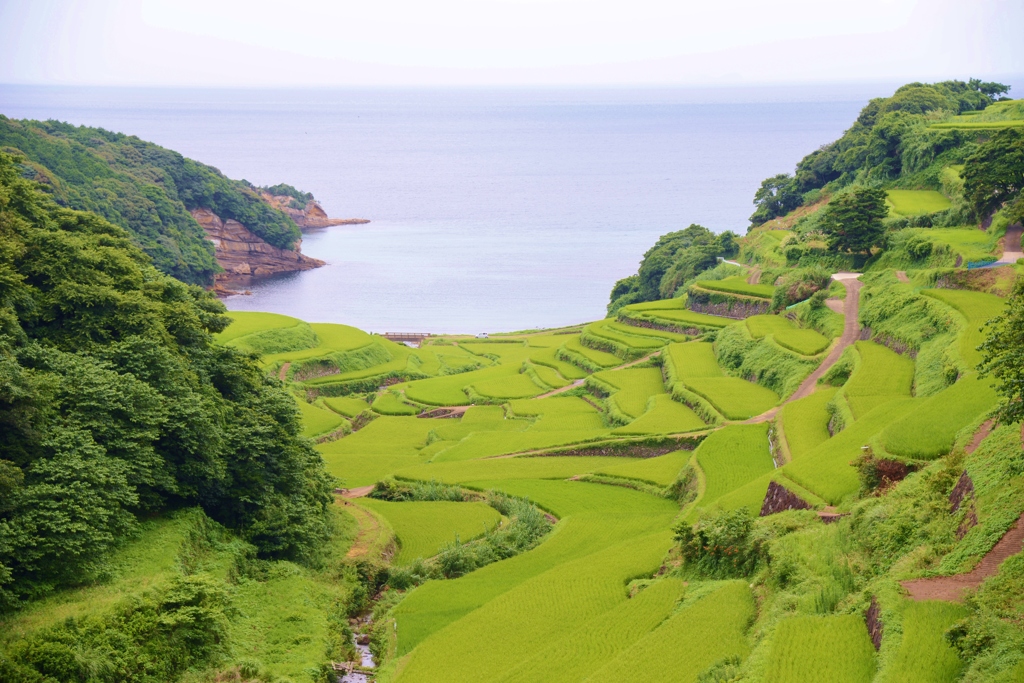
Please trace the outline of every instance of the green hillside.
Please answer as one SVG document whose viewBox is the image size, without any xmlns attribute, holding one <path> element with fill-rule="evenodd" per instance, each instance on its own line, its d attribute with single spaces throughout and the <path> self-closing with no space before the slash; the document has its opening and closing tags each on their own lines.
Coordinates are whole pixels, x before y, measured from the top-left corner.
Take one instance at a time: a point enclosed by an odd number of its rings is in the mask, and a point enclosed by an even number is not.
<svg viewBox="0 0 1024 683">
<path fill-rule="evenodd" d="M 187 283 L 209 285 L 219 269 L 213 257 L 213 247 L 189 212 L 196 208 L 208 208 L 223 219 L 235 219 L 270 244 L 282 248 L 293 248 L 301 233 L 290 217 L 266 204 L 248 182 L 229 180 L 217 170 L 137 137 L 53 121 L 16 121 L 0 115 L 0 150 L 24 157 L 19 163 L 20 176 L 38 181 L 57 204 L 73 209 L 94 212 L 128 231 L 134 241 L 152 260 L 157 269 Z"/>
</svg>

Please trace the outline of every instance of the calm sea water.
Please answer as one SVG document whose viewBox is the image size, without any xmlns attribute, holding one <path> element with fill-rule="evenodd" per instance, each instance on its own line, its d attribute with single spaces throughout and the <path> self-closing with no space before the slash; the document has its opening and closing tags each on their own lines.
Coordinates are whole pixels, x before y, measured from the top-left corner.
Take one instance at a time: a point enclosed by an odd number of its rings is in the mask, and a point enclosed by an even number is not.
<svg viewBox="0 0 1024 683">
<path fill-rule="evenodd" d="M 137 135 L 260 185 L 287 182 L 315 194 L 332 216 L 371 218 L 369 225 L 331 228 L 306 234 L 302 251 L 330 263 L 318 270 L 276 277 L 251 286 L 252 296 L 228 298 L 229 309 L 275 311 L 313 321 L 342 322 L 373 331 L 480 332 L 559 326 L 602 317 L 613 282 L 636 271 L 639 260 L 660 235 L 697 222 L 713 230 L 745 232 L 754 191 L 765 176 L 791 170 L 802 156 L 839 136 L 870 97 L 891 93 L 892 85 L 700 90 L 383 90 L 270 91 L 103 89 L 0 86 L 0 113 L 13 118 L 58 119 Z"/>
</svg>

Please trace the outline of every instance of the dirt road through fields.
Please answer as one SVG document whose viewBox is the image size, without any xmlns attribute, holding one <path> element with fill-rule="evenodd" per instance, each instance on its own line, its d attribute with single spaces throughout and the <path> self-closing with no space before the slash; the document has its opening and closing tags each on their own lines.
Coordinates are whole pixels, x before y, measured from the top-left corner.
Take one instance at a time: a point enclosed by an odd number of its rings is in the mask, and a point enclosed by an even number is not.
<svg viewBox="0 0 1024 683">
<path fill-rule="evenodd" d="M 835 273 L 832 278 L 845 284 L 847 292 L 843 305 L 843 313 L 845 317 L 844 330 L 838 342 L 819 367 L 808 376 L 791 396 L 779 406 L 746 421 L 747 424 L 763 423 L 774 418 L 784 404 L 810 395 L 815 391 L 818 380 L 838 361 L 844 350 L 855 342 L 858 338 L 860 330 L 858 321 L 859 305 L 859 294 L 862 283 L 858 280 L 860 273 Z"/>
</svg>

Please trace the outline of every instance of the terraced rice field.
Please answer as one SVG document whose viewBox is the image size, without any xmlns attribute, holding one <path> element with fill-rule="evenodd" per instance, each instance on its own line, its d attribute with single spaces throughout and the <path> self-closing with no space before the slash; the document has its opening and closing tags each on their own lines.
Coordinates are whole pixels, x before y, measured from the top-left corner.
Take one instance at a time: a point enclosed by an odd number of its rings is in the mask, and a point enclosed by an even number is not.
<svg viewBox="0 0 1024 683">
<path fill-rule="evenodd" d="M 419 558 L 427 558 L 437 554 L 444 545 L 458 539 L 464 542 L 482 535 L 496 526 L 500 520 L 500 514 L 484 502 L 421 501 L 407 502 L 386 502 L 367 498 L 358 500 L 359 505 L 369 508 L 387 520 L 394 531 L 399 544 L 399 550 L 392 561 L 399 566 L 406 565 Z"/>
<path fill-rule="evenodd" d="M 370 404 L 361 398 L 347 397 L 326 397 L 322 399 L 327 407 L 344 416 L 351 418 L 370 408 Z"/>
<path fill-rule="evenodd" d="M 634 333 L 631 328 L 617 324 L 612 320 L 604 320 L 587 326 L 584 331 L 595 337 L 638 350 L 650 352 L 663 346 L 671 340 L 643 334 Z M 644 328 L 635 328 L 639 333 Z M 674 335 L 678 338 L 686 338 L 681 335 Z"/>
<path fill-rule="evenodd" d="M 831 340 L 813 329 L 798 328 L 786 317 L 771 315 L 758 315 L 749 317 L 745 321 L 748 330 L 753 338 L 758 339 L 771 335 L 775 342 L 789 350 L 805 356 L 813 356 L 823 352 L 829 347 Z"/>
<path fill-rule="evenodd" d="M 619 356 L 582 346 L 578 335 L 545 334 L 412 350 L 335 326 L 317 332 L 320 354 L 328 344 L 382 343 L 393 359 L 344 375 L 374 380 L 389 371 L 416 372 L 429 378 L 363 388 L 351 396 L 320 397 L 317 405 L 299 403 L 307 433 L 320 434 L 367 410 L 367 394 L 378 417 L 353 434 L 317 446 L 331 472 L 348 487 L 366 486 L 386 477 L 446 483 L 526 497 L 558 518 L 553 530 L 533 549 L 453 579 L 429 581 L 410 591 L 392 611 L 396 656 L 379 678 L 399 683 L 442 680 L 545 681 L 696 681 L 722 662 L 748 662 L 762 681 L 872 681 L 878 661 L 860 614 L 784 616 L 759 645 L 749 627 L 757 614 L 749 580 L 686 579 L 658 572 L 674 545 L 672 524 L 681 519 L 689 522 L 714 509 L 758 511 L 770 481 L 776 480 L 814 505 L 841 504 L 860 489 L 860 480 L 851 464 L 867 443 L 904 457 L 928 458 L 947 450 L 954 434 L 991 406 L 991 390 L 971 374 L 930 399 L 911 398 L 914 361 L 871 342 L 857 342 L 858 367 L 844 388 L 822 387 L 810 396 L 784 405 L 779 414 L 791 461 L 777 468 L 769 447 L 768 424 L 729 424 L 712 429 L 665 390 L 662 367 L 616 368 L 625 362 Z M 635 348 L 663 349 L 664 373 L 735 421 L 759 415 L 780 403 L 778 394 L 721 371 L 712 343 L 687 341 L 685 336 L 603 320 L 589 326 L 589 333 Z M 482 503 L 364 501 L 356 503 L 394 530 L 400 546 L 393 563 L 398 567 L 435 554 L 447 542 L 477 537 L 499 522 L 497 511 Z M 903 629 L 927 652 L 928 663 L 914 666 L 920 648 L 888 657 L 877 681 L 952 681 L 961 665 L 940 636 L 959 612 L 914 605 L 902 608 Z M 632 306 L 631 315 L 680 316 L 706 328 L 743 323 L 755 339 L 768 336 L 803 355 L 821 354 L 831 341 L 777 316 L 756 316 L 741 323 L 685 311 L 679 299 Z M 603 412 L 608 407 L 581 386 L 566 394 L 537 398 L 549 388 L 587 377 L 588 372 L 556 356 L 562 350 L 599 367 L 592 382 L 614 390 L 606 400 L 631 422 L 616 427 Z M 698 448 L 644 458 L 609 455 L 616 441 L 665 443 L 661 435 L 708 432 Z M 943 290 L 937 296 L 974 322 L 996 309 L 993 302 Z M 696 465 L 698 500 L 682 510 L 674 499 L 655 494 L 692 474 Z M 430 406 L 471 406 L 454 419 L 426 419 L 394 413 L 419 410 L 402 399 Z M 846 400 L 854 419 L 833 437 L 828 433 L 830 400 Z M 310 379 L 301 388 L 328 387 L 337 377 Z M 458 374 L 443 374 L 461 366 L 478 368 Z"/>
<path fill-rule="evenodd" d="M 342 439 L 321 445 L 319 449 L 326 463 L 328 472 L 344 481 L 345 486 L 354 487 L 372 484 L 401 468 L 417 464 L 424 461 L 419 449 L 425 444 L 429 432 L 437 425 L 435 421 L 411 417 L 394 417 L 382 416 L 371 422 L 360 430 Z"/>
<path fill-rule="evenodd" d="M 311 323 L 310 327 L 319 342 L 313 347 L 299 350 L 264 355 L 265 363 L 279 363 L 300 361 L 325 356 L 332 353 L 350 351 L 364 347 L 376 342 L 392 351 L 399 346 L 379 337 L 374 337 L 356 328 L 345 325 L 326 323 Z"/>
<path fill-rule="evenodd" d="M 371 406 L 375 412 L 385 415 L 415 415 L 420 412 L 420 408 L 403 401 L 400 396 L 392 392 L 384 392 L 378 396 Z"/>
<path fill-rule="evenodd" d="M 844 388 L 844 392 L 854 416 L 858 419 L 879 406 L 896 399 L 911 396 L 911 392 L 915 368 L 913 359 L 900 355 L 879 344 L 866 341 L 858 341 L 855 346 L 860 358 L 859 364 Z"/>
<path fill-rule="evenodd" d="M 947 246 L 953 254 L 959 255 L 963 262 L 978 262 L 995 259 L 997 255 L 993 253 L 996 246 L 996 240 L 987 232 L 980 231 L 972 227 L 958 228 L 907 229 L 915 236 L 934 243 Z"/>
<path fill-rule="evenodd" d="M 618 389 L 611 397 L 621 411 L 627 415 L 636 418 L 644 414 L 648 407 L 649 400 L 655 396 L 665 392 L 660 368 L 633 368 L 595 373 L 596 378 Z"/>
<path fill-rule="evenodd" d="M 703 429 L 708 427 L 695 412 L 688 407 L 674 400 L 668 394 L 661 394 L 650 397 L 649 406 L 641 416 L 627 425 L 616 428 L 612 433 L 618 435 L 663 434 L 690 432 Z"/>
<path fill-rule="evenodd" d="M 944 636 L 945 632 L 969 612 L 961 605 L 937 601 L 913 602 L 908 601 L 903 608 L 902 621 L 903 636 L 900 648 L 885 668 L 881 670 L 876 680 L 880 683 L 951 683 L 958 680 L 964 665 Z"/>
<path fill-rule="evenodd" d="M 772 285 L 768 284 L 749 284 L 744 276 L 735 276 L 720 280 L 698 281 L 695 285 L 703 289 L 754 297 L 771 299 L 774 294 L 776 288 Z"/>
<path fill-rule="evenodd" d="M 839 615 L 823 617 L 804 616 L 785 619 L 779 624 L 773 637 L 764 679 L 768 683 L 819 683 L 826 680 L 835 683 L 870 683 L 875 673 L 874 650 L 861 615 Z"/>
<path fill-rule="evenodd" d="M 646 320 L 680 326 L 684 328 L 689 327 L 712 329 L 718 329 L 734 323 L 733 319 L 699 313 L 687 310 L 680 305 L 673 305 L 669 307 L 649 307 L 645 304 L 636 304 L 623 308 L 627 313 L 637 316 L 642 320 Z M 682 300 L 669 300 L 673 302 Z"/>
<path fill-rule="evenodd" d="M 765 412 L 777 404 L 781 398 L 777 394 L 769 389 L 736 377 L 699 377 L 686 379 L 684 382 L 687 388 L 703 397 L 729 420 L 744 420 Z"/>
<path fill-rule="evenodd" d="M 534 499 L 560 516 L 559 530 L 534 551 L 488 566 L 453 581 L 428 583 L 409 595 L 396 610 L 399 655 L 412 653 L 402 672 L 403 680 L 485 680 L 499 678 L 556 640 L 569 637 L 579 624 L 600 618 L 628 601 L 622 589 L 625 579 L 656 567 L 671 540 L 665 526 L 676 512 L 671 503 L 628 489 L 576 482 L 532 480 L 501 480 L 477 483 Z M 574 614 L 574 619 L 561 619 L 561 615 Z M 500 641 L 500 648 L 486 646 Z"/>
<path fill-rule="evenodd" d="M 905 416 L 921 403 L 922 399 L 904 398 L 891 398 L 859 418 L 851 425 L 782 468 L 784 474 L 832 504 L 839 504 L 845 497 L 859 491 L 860 483 L 857 473 L 849 463 L 863 454 L 862 448 L 891 423 Z"/>
<path fill-rule="evenodd" d="M 578 336 L 571 336 L 564 343 L 564 348 L 570 352 L 581 356 L 588 361 L 601 368 L 611 368 L 620 365 L 624 361 L 613 354 L 602 351 L 589 348 L 582 345 Z"/>
<path fill-rule="evenodd" d="M 671 344 L 667 350 L 667 362 L 671 364 L 675 377 L 682 379 L 716 377 L 720 377 L 724 374 L 717 362 L 712 344 L 705 342 L 691 342 L 684 344 Z"/>
<path fill-rule="evenodd" d="M 296 400 L 301 416 L 304 436 L 312 437 L 331 432 L 340 427 L 345 421 L 343 417 L 330 410 L 316 406 L 301 400 Z"/>
<path fill-rule="evenodd" d="M 223 344 L 254 333 L 297 326 L 303 322 L 299 319 L 279 314 L 258 312 L 234 311 L 226 314 L 232 321 L 224 331 L 215 335 L 217 341 Z"/>
<path fill-rule="evenodd" d="M 1005 300 L 991 294 L 962 290 L 940 289 L 923 290 L 923 294 L 939 300 L 956 309 L 965 319 L 965 328 L 960 337 L 959 344 L 960 355 L 969 368 L 974 369 L 983 357 L 977 349 L 986 338 L 984 324 L 1002 314 L 1005 308 Z"/>
<path fill-rule="evenodd" d="M 928 190 L 888 190 L 887 195 L 887 203 L 890 208 L 890 213 L 903 216 L 912 216 L 928 214 L 946 210 L 951 207 L 950 201 L 942 194 L 936 191 Z"/>
<path fill-rule="evenodd" d="M 917 459 L 933 459 L 951 452 L 956 433 L 996 406 L 998 397 L 991 384 L 991 379 L 981 380 L 972 374 L 961 378 L 956 384 L 926 399 L 906 416 L 886 427 L 881 433 L 881 443 L 886 451 L 895 455 Z"/>
<path fill-rule="evenodd" d="M 750 425 L 731 425 L 709 435 L 696 450 L 695 455 L 706 481 L 704 493 L 698 503 L 699 507 L 709 507 L 724 495 L 733 491 L 774 469 L 774 464 L 769 449 L 767 424 Z"/>
<path fill-rule="evenodd" d="M 596 470 L 597 473 L 640 480 L 662 486 L 667 486 L 675 482 L 681 471 L 691 459 L 693 454 L 688 451 L 677 451 L 665 455 L 646 459 L 635 459 L 631 458 Z"/>
<path fill-rule="evenodd" d="M 829 439 L 831 436 L 828 429 L 828 425 L 831 415 L 826 407 L 838 389 L 827 387 L 823 387 L 810 396 L 788 403 L 783 406 L 781 419 L 790 455 L 793 459 L 801 457 Z"/>
</svg>

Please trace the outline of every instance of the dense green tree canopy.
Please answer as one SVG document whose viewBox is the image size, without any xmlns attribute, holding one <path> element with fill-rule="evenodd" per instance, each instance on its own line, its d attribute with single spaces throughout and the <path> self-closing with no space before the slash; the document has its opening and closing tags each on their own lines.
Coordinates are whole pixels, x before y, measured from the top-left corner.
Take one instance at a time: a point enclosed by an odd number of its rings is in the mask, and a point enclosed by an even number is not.
<svg viewBox="0 0 1024 683">
<path fill-rule="evenodd" d="M 872 247 L 881 246 L 884 236 L 884 226 L 882 221 L 888 213 L 885 191 L 871 188 L 858 188 L 835 197 L 824 210 L 820 223 L 820 227 L 826 236 L 829 248 L 834 251 L 859 254 L 869 252 Z"/>
<path fill-rule="evenodd" d="M 798 192 L 794 178 L 788 174 L 779 174 L 763 181 L 760 188 L 755 192 L 754 203 L 757 207 L 750 220 L 753 225 L 759 225 L 775 218 L 785 215 L 802 204 L 803 200 L 802 194 Z"/>
<path fill-rule="evenodd" d="M 719 256 L 730 257 L 737 253 L 736 234 L 729 231 L 716 235 L 703 226 L 692 224 L 688 228 L 662 235 L 656 244 L 645 253 L 637 274 L 618 281 L 612 289 L 609 311 L 613 312 L 625 304 L 671 297 L 681 284 L 702 272 L 716 266 Z"/>
<path fill-rule="evenodd" d="M 991 333 L 981 347 L 983 358 L 980 368 L 983 374 L 994 376 L 996 389 L 1002 396 L 1002 402 L 996 413 L 996 417 L 1003 424 L 1011 424 L 1024 420 L 1024 328 L 1024 279 L 1018 278 L 1007 304 L 1004 314 L 990 323 Z"/>
<path fill-rule="evenodd" d="M 129 231 L 132 241 L 150 256 L 158 270 L 191 284 L 211 284 L 217 269 L 212 245 L 189 212 L 196 208 L 208 208 L 223 218 L 237 220 L 268 243 L 281 248 L 292 248 L 301 235 L 297 226 L 288 216 L 265 203 L 251 185 L 242 181 L 232 181 L 213 168 L 136 137 L 117 134 L 99 128 L 77 127 L 54 121 L 16 121 L 0 116 L 0 149 L 16 150 L 25 156 L 18 169 L 21 176 L 37 180 L 60 206 L 97 213 L 107 220 Z"/>
<path fill-rule="evenodd" d="M 963 173 L 965 195 L 978 217 L 987 216 L 1007 202 L 1017 202 L 1014 218 L 1018 220 L 1024 218 L 1024 206 L 1019 198 L 1024 187 L 1024 131 L 1008 129 L 996 133 L 967 159 Z"/>
<path fill-rule="evenodd" d="M 82 582 L 98 574 L 109 551 L 134 531 L 137 515 L 180 505 L 201 505 L 211 517 L 238 531 L 269 557 L 302 557 L 325 535 L 329 485 L 319 455 L 301 437 L 295 401 L 273 380 L 266 378 L 254 357 L 212 344 L 212 334 L 227 326 L 223 305 L 204 290 L 159 273 L 131 240 L 129 233 L 94 214 L 61 208 L 33 182 L 20 177 L 18 159 L 0 152 L 0 610 L 64 584 Z"/>
</svg>

